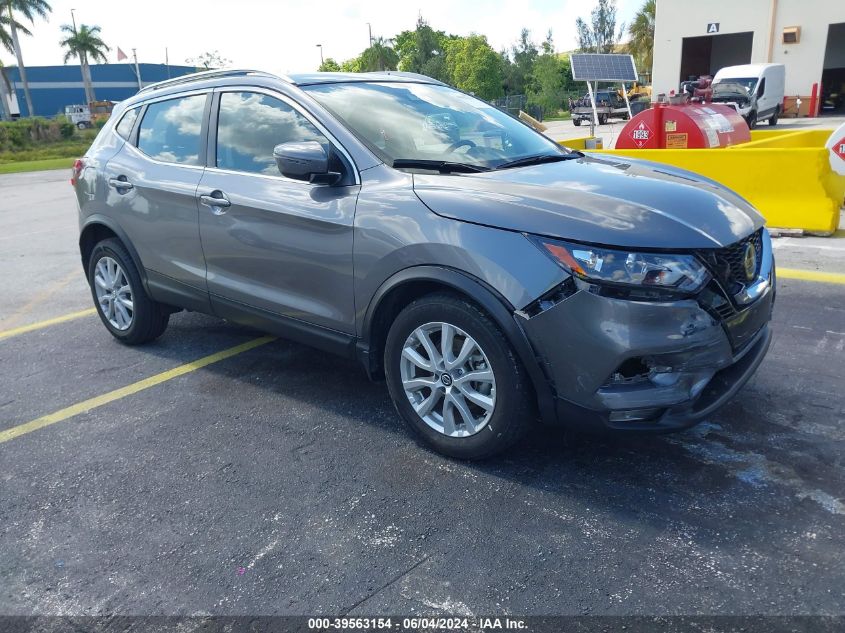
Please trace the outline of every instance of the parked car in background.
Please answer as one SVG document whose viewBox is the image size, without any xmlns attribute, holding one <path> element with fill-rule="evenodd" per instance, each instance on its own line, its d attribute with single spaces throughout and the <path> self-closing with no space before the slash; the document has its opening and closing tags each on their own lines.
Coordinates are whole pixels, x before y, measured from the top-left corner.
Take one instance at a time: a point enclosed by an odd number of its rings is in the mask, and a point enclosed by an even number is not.
<svg viewBox="0 0 845 633">
<path fill-rule="evenodd" d="M 605 125 L 612 117 L 624 120 L 629 118 L 628 109 L 623 97 L 615 90 L 609 89 L 596 91 L 594 96 L 599 125 Z M 576 101 L 571 112 L 572 121 L 575 126 L 580 126 L 582 122 L 589 123 L 593 118 L 592 104 L 588 93 Z"/>
<path fill-rule="evenodd" d="M 447 455 L 478 459 L 504 450 L 541 420 L 580 428 L 662 432 L 687 427 L 711 415 L 735 395 L 755 371 L 768 350 L 775 278 L 771 244 L 761 216 L 741 197 L 710 180 L 668 166 L 568 150 L 487 103 L 424 76 L 401 73 L 317 73 L 283 78 L 255 71 L 213 71 L 151 85 L 121 104 L 71 174 L 79 210 L 81 259 L 101 321 L 113 337 L 126 344 L 142 344 L 161 336 L 172 313 L 185 309 L 211 314 L 358 360 L 371 378 L 384 380 L 400 417 L 424 442 Z"/>
</svg>

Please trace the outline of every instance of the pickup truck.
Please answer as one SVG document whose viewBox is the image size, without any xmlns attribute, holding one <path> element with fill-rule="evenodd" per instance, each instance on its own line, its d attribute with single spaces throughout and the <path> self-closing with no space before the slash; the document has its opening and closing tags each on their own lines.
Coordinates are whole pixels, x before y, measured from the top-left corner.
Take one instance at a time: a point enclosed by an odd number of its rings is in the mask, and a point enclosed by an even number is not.
<svg viewBox="0 0 845 633">
<path fill-rule="evenodd" d="M 602 90 L 595 93 L 596 110 L 599 124 L 604 125 L 612 118 L 627 120 L 628 116 L 628 110 L 624 100 L 615 90 Z M 575 126 L 580 126 L 582 121 L 588 123 L 592 120 L 592 106 L 588 94 L 574 102 L 571 112 L 572 121 Z"/>
</svg>

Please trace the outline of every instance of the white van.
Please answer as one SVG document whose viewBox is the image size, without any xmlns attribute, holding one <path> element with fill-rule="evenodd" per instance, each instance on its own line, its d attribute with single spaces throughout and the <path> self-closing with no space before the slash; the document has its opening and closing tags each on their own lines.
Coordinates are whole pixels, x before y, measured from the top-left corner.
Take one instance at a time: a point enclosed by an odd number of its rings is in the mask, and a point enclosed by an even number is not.
<svg viewBox="0 0 845 633">
<path fill-rule="evenodd" d="M 748 64 L 722 68 L 715 74 L 712 85 L 712 102 L 730 105 L 745 119 L 751 129 L 755 127 L 758 121 L 768 121 L 769 125 L 776 125 L 784 101 L 785 68 L 784 64 Z"/>
</svg>

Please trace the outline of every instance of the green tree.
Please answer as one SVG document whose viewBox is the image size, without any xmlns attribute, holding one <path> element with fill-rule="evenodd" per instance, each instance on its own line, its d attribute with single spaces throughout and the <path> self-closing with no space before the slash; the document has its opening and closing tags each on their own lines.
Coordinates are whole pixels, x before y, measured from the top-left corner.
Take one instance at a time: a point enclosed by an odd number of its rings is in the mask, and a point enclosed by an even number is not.
<svg viewBox="0 0 845 633">
<path fill-rule="evenodd" d="M 592 10 L 589 25 L 580 17 L 576 19 L 577 38 L 579 51 L 587 53 L 611 53 L 622 38 L 624 31 L 624 24 L 616 31 L 616 0 L 598 0 L 598 5 Z"/>
<path fill-rule="evenodd" d="M 341 65 L 337 61 L 330 57 L 323 61 L 318 69 L 319 72 L 337 72 L 341 71 Z"/>
<path fill-rule="evenodd" d="M 451 38 L 444 32 L 435 30 L 420 16 L 413 31 L 407 30 L 400 33 L 394 38 L 394 47 L 399 57 L 398 68 L 403 71 L 419 73 L 443 81 L 449 81 L 448 72 L 445 61 L 445 52 L 446 42 Z"/>
<path fill-rule="evenodd" d="M 628 30 L 629 37 L 628 50 L 636 58 L 638 70 L 651 72 L 653 61 L 654 36 L 656 13 L 656 0 L 647 0 L 636 15 Z"/>
<path fill-rule="evenodd" d="M 474 34 L 467 37 L 460 37 L 449 40 L 446 47 L 446 64 L 453 84 L 460 89 L 474 94 L 478 97 L 489 101 L 503 95 L 503 84 L 502 65 L 500 55 L 490 47 L 485 36 Z"/>
<path fill-rule="evenodd" d="M 46 19 L 52 9 L 46 0 L 2 0 L 8 20 L 6 24 L 9 28 L 9 33 L 16 58 L 21 82 L 23 86 L 28 115 L 33 117 L 35 113 L 28 84 L 19 38 L 19 31 L 24 34 L 31 35 L 28 30 L 20 28 L 20 24 L 14 15 L 18 13 L 31 24 L 34 24 L 35 18 L 40 17 Z"/>
<path fill-rule="evenodd" d="M 59 44 L 65 49 L 64 64 L 75 56 L 80 62 L 87 103 L 96 99 L 91 78 L 89 60 L 106 62 L 106 54 L 110 49 L 100 37 L 100 26 L 91 26 L 83 24 L 77 29 L 70 25 L 61 25 L 61 31 L 67 35 Z"/>
<path fill-rule="evenodd" d="M 504 81 L 506 94 L 527 94 L 530 88 L 533 69 L 539 55 L 538 47 L 531 39 L 529 30 L 523 27 L 517 42 L 511 49 L 509 54 L 502 53 L 502 58 L 504 66 Z"/>
<path fill-rule="evenodd" d="M 360 64 L 361 72 L 367 72 L 391 70 L 396 70 L 398 65 L 399 59 L 398 55 L 391 45 L 391 41 L 381 37 L 373 38 L 371 46 L 363 51 L 360 57 Z"/>
<path fill-rule="evenodd" d="M 341 72 L 363 72 L 361 64 L 361 57 L 359 56 L 342 62 L 341 67 Z"/>
</svg>

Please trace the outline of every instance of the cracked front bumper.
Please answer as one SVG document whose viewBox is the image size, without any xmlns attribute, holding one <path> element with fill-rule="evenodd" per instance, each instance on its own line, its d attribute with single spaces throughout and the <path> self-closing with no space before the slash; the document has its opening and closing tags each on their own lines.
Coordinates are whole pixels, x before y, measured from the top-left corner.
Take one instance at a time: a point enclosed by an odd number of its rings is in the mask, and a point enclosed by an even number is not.
<svg viewBox="0 0 845 633">
<path fill-rule="evenodd" d="M 769 324 L 775 291 L 773 274 L 771 283 L 757 299 L 731 317 L 723 319 L 709 311 L 694 298 L 668 302 L 631 301 L 607 297 L 582 289 L 549 308 L 534 315 L 519 317 L 555 395 L 557 421 L 576 427 L 639 430 L 670 430 L 688 427 L 711 415 L 736 394 L 754 373 L 767 352 L 771 338 Z M 633 366 L 642 370 L 625 376 L 626 368 Z"/>
</svg>

